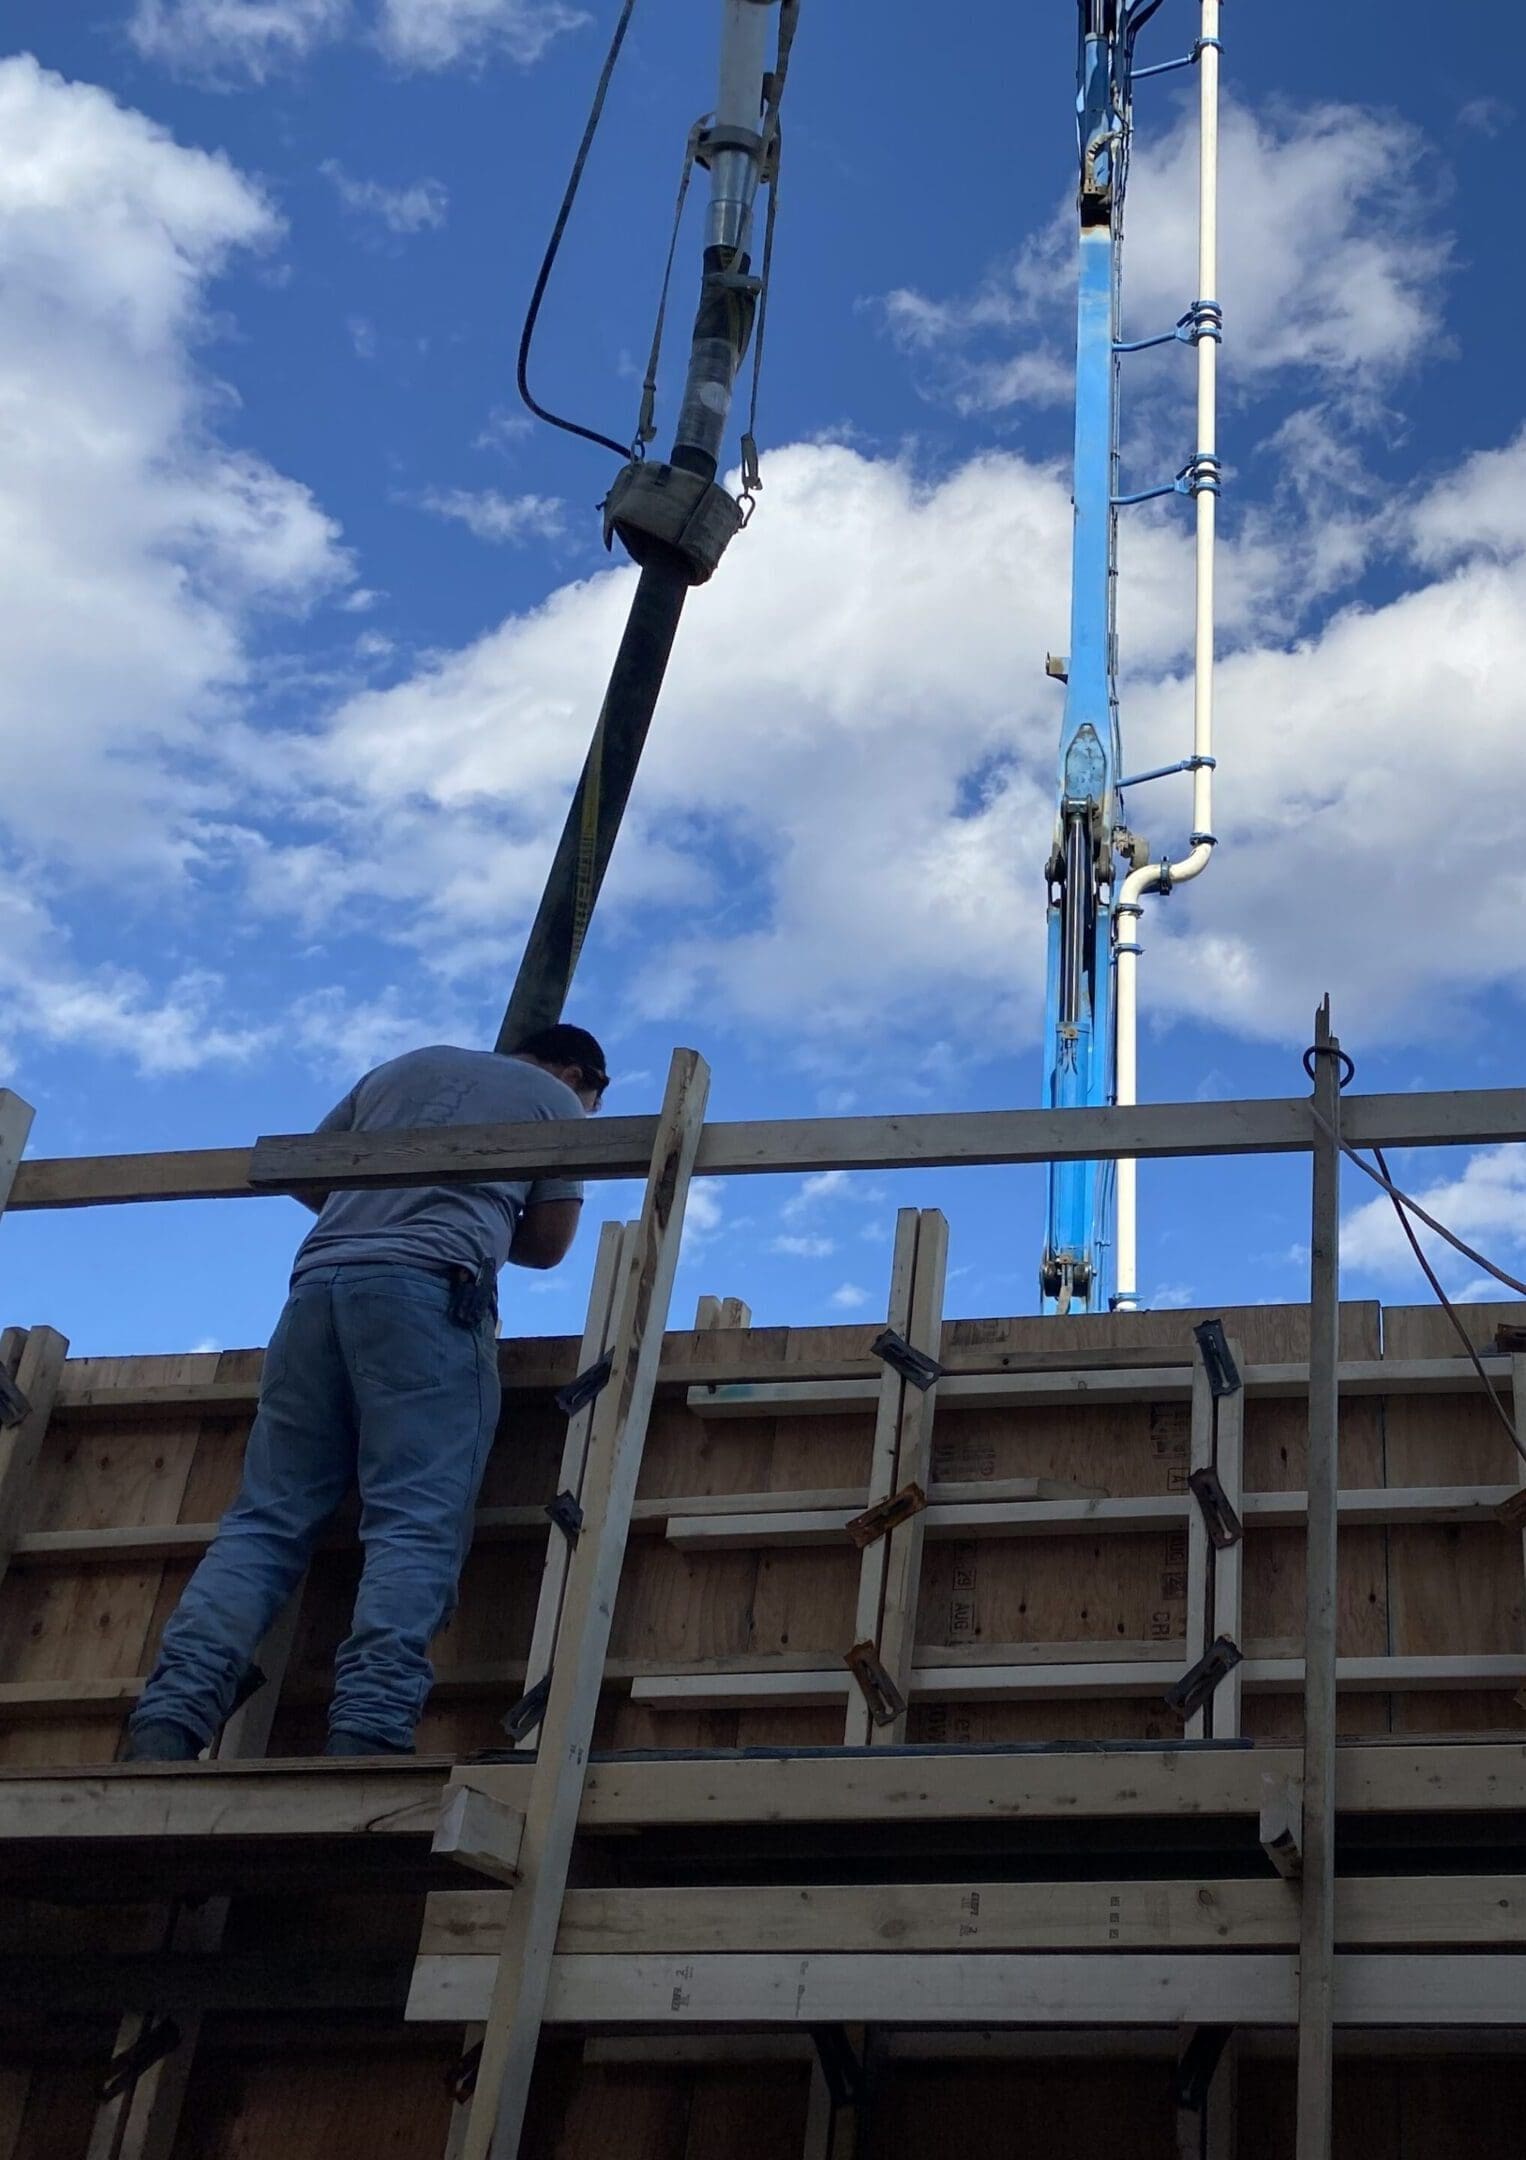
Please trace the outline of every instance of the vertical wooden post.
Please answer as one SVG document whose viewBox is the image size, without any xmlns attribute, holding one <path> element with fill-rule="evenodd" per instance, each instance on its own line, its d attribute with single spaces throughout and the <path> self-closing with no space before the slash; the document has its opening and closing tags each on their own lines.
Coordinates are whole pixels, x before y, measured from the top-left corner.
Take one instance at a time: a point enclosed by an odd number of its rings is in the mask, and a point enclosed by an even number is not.
<svg viewBox="0 0 1526 2160">
<path fill-rule="evenodd" d="M 527 1803 L 520 1880 L 510 1903 L 470 2116 L 461 2142 L 463 2160 L 513 2160 L 519 2149 L 634 1497 L 677 1263 L 689 1184 L 701 1137 L 709 1074 L 698 1054 L 681 1050 L 674 1054 L 638 1231 L 622 1256 L 610 1379 L 595 1401 L 584 1482 L 582 1528 L 569 1568 L 558 1645 Z"/>
<path fill-rule="evenodd" d="M 1217 1401 L 1213 1465 L 1230 1506 L 1243 1518 L 1244 1476 L 1243 1468 L 1245 1393 L 1243 1386 Z M 1244 1540 L 1213 1551 L 1212 1634 L 1227 1637 L 1243 1647 L 1242 1610 L 1243 1602 Z M 1241 1670 L 1238 1666 L 1220 1683 L 1212 1698 L 1212 1735 L 1217 1739 L 1241 1736 L 1243 1691 Z M 1239 1342 L 1230 1340 L 1229 1351 L 1237 1370 L 1243 1375 L 1247 1365 Z"/>
<path fill-rule="evenodd" d="M 1339 1484 L 1339 1340 L 1340 1044 L 1331 1032 L 1328 997 L 1317 1014 L 1315 1040 L 1310 1315 L 1310 1351 L 1305 1650 L 1304 1816 L 1297 2100 L 1296 2160 L 1330 2160 L 1332 2138 L 1334 1839 L 1336 1684 L 1337 1503 Z"/>
<path fill-rule="evenodd" d="M 921 1581 L 925 1518 L 919 1512 L 890 1532 L 883 1618 L 879 1638 L 881 1663 L 904 1698 L 911 1682 Z M 936 1358 L 940 1350 L 948 1248 L 948 1224 L 940 1211 L 925 1210 L 918 1234 L 909 1341 L 913 1347 Z M 903 1392 L 894 1488 L 916 1483 L 926 1490 L 931 1478 L 932 1440 L 937 1386 L 921 1390 L 908 1382 Z M 874 1744 L 903 1744 L 906 1737 L 905 1711 L 888 1724 L 874 1726 L 871 1737 Z"/>
<path fill-rule="evenodd" d="M 1512 1390 L 1512 1418 L 1519 1435 L 1526 1420 L 1526 1355 L 1516 1354 L 1511 1360 Z M 1513 1473 L 1517 1487 L 1526 1488 L 1526 1463 L 1518 1452 L 1512 1451 Z M 1526 1571 L 1526 1531 L 1522 1533 L 1523 1571 Z"/>
<path fill-rule="evenodd" d="M 32 1106 L 11 1090 L 0 1088 L 0 1216 L 4 1212 L 9 1199 L 14 1178 L 29 1137 L 35 1114 Z"/>
<path fill-rule="evenodd" d="M 633 1234 L 634 1227 L 607 1221 L 601 1229 L 579 1358 L 579 1374 L 592 1368 L 611 1348 L 615 1298 L 625 1237 Z M 551 1670 L 572 1548 L 561 1531 L 550 1526 L 526 1676 L 526 1694 L 539 1684 Z M 565 1490 L 581 1495 L 594 1408 L 591 1402 L 569 1419 L 559 1473 L 558 1493 Z M 532 1728 L 515 1743 L 521 1751 L 534 1751 L 539 1733 Z"/>
<path fill-rule="evenodd" d="M 1195 1500 L 1189 1500 L 1187 1524 L 1188 1560 L 1184 1668 L 1189 1670 L 1204 1656 L 1212 1636 L 1211 1582 L 1212 1578 L 1212 1549 L 1202 1511 Z M 1194 1343 L 1190 1424 L 1189 1475 L 1213 1466 L 1215 1405 L 1200 1344 Z M 1201 1739 L 1207 1735 L 1207 1708 L 1196 1711 L 1184 1724 L 1184 1738 Z"/>
<path fill-rule="evenodd" d="M 908 1385 L 891 1365 L 885 1364 L 881 1377 L 866 1503 L 870 1507 L 890 1497 L 894 1490 L 903 1400 Z M 905 1337 L 911 1324 L 911 1306 L 920 1220 L 919 1210 L 908 1208 L 898 1211 L 887 1313 L 887 1327 Z M 864 1548 L 854 1627 L 854 1642 L 879 1641 L 888 1555 L 884 1538 Z M 869 1745 L 872 1726 L 866 1701 L 856 1690 L 849 1698 L 845 1722 L 844 1746 Z"/>
<path fill-rule="evenodd" d="M 0 1579 L 4 1576 L 18 1537 L 26 1525 L 28 1489 L 48 1426 L 68 1351 L 68 1340 L 51 1328 L 39 1326 L 28 1330 L 19 1348 L 14 1375 L 15 1383 L 30 1407 L 18 1424 L 0 1430 Z M 15 1331 L 5 1331 L 13 1348 L 16 1340 Z"/>
</svg>

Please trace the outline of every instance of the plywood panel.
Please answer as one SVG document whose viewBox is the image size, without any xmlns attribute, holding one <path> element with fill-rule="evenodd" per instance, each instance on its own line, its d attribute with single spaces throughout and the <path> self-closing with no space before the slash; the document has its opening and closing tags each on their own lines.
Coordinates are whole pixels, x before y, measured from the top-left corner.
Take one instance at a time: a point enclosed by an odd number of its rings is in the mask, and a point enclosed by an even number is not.
<svg viewBox="0 0 1526 2160">
<path fill-rule="evenodd" d="M 325 2160 L 439 2160 L 449 2123 L 451 2099 L 439 2061 L 432 2056 L 398 2052 L 380 2064 L 372 2056 L 335 2051 L 316 2058 L 290 2053 L 251 2059 L 225 2056 L 203 2043 L 192 2072 L 173 2160 L 291 2160 L 298 2155 L 323 2155 Z"/>
<path fill-rule="evenodd" d="M 1388 1532 L 1393 1651 L 1412 1655 L 1519 1650 L 1526 1646 L 1526 1590 L 1520 1536 L 1498 1525 L 1406 1527 Z M 1514 1483 L 1519 1460 L 1485 1399 L 1474 1395 L 1388 1398 L 1385 1405 L 1389 1483 Z M 1394 1729 L 1405 1732 L 1520 1730 L 1524 1712 L 1511 1694 L 1493 1696 L 1417 1695 L 1395 1700 Z M 1446 1314 L 1434 1306 L 1392 1309 L 1384 1315 L 1385 1356 L 1456 1356 L 1459 1346 Z M 1458 1309 L 1475 1344 L 1491 1348 L 1498 1324 L 1521 1325 L 1525 1307 L 1503 1303 Z"/>
</svg>

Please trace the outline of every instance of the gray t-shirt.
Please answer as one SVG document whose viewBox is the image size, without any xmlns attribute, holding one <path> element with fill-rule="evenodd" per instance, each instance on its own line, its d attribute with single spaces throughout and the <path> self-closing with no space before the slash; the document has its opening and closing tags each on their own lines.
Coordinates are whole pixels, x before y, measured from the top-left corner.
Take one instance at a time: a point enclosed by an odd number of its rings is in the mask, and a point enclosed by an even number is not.
<svg viewBox="0 0 1526 2160">
<path fill-rule="evenodd" d="M 520 1215 L 528 1204 L 583 1197 L 581 1182 L 556 1178 L 535 1182 L 333 1192 L 296 1256 L 293 1279 L 310 1268 L 340 1264 L 460 1265 L 475 1272 L 487 1259 L 500 1269 L 507 1259 Z M 407 1053 L 370 1072 L 318 1125 L 319 1133 L 571 1119 L 586 1115 L 581 1101 L 567 1085 L 540 1067 L 496 1053 L 439 1045 Z"/>
</svg>

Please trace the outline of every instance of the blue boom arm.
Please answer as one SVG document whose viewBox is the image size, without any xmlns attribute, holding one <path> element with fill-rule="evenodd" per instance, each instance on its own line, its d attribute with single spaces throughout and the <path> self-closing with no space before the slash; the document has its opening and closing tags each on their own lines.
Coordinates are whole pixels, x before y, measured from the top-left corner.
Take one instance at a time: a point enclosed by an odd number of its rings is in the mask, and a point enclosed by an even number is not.
<svg viewBox="0 0 1526 2160">
<path fill-rule="evenodd" d="M 1120 752 L 1116 675 L 1116 530 L 1120 249 L 1130 123 L 1133 43 L 1159 0 L 1080 0 L 1078 127 L 1081 162 L 1072 600 L 1066 700 L 1058 760 L 1058 808 L 1048 878 L 1045 1101 L 1054 1108 L 1100 1106 L 1111 1100 L 1113 1073 L 1111 925 L 1115 808 Z M 1040 1276 L 1044 1306 L 1051 1313 L 1108 1308 L 1112 1166 L 1085 1162 L 1054 1165 L 1049 1174 L 1047 1238 Z"/>
</svg>

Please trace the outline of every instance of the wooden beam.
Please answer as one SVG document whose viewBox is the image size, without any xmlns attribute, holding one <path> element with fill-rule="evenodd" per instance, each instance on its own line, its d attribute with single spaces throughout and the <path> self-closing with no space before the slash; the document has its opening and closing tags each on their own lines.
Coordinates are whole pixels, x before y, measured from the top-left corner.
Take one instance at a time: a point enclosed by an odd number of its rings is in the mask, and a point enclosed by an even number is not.
<svg viewBox="0 0 1526 2160">
<path fill-rule="evenodd" d="M 22 1163 L 14 1180 L 11 1207 L 22 1210 L 192 1198 L 245 1198 L 280 1192 L 493 1182 L 564 1176 L 603 1180 L 642 1176 L 649 1160 L 657 1123 L 649 1117 L 513 1126 L 428 1128 L 414 1132 L 272 1136 L 245 1148 L 101 1157 L 56 1158 Z M 703 1136 L 695 1174 L 733 1177 L 754 1174 L 1037 1163 L 1132 1156 L 1141 1159 L 1309 1152 L 1313 1138 L 1306 1100 L 1294 1098 L 1064 1110 L 941 1113 L 714 1125 Z M 1526 1091 L 1503 1089 L 1352 1097 L 1346 1106 L 1346 1134 L 1357 1145 L 1403 1147 L 1511 1143 L 1526 1137 Z"/>
<path fill-rule="evenodd" d="M 1108 1497 L 1062 1480 L 1038 1478 L 932 1485 L 924 1532 L 932 1539 L 1163 1531 L 1185 1522 L 1190 1501 L 1182 1495 Z M 839 1543 L 845 1522 L 864 1505 L 857 1489 L 835 1489 L 673 1496 L 637 1500 L 632 1511 L 632 1532 L 664 1534 L 683 1547 L 707 1550 Z M 205 1522 L 22 1533 L 11 1556 L 14 1569 L 31 1569 L 195 1558 L 209 1545 L 219 1526 Z M 1498 1507 L 1519 1488 L 1504 1485 L 1354 1489 L 1339 1495 L 1341 1528 L 1418 1524 L 1493 1525 Z M 530 1505 L 478 1509 L 473 1544 L 541 1537 L 545 1509 Z M 1306 1496 L 1300 1491 L 1245 1494 L 1242 1514 L 1248 1529 L 1293 1528 L 1305 1520 Z M 332 1542 L 352 1545 L 352 1535 Z"/>
<path fill-rule="evenodd" d="M 558 1954 L 894 1953 L 968 1951 L 1296 1950 L 1300 1924 L 1297 1884 L 1282 1879 L 1230 1880 L 835 1885 L 569 1890 L 557 1939 Z M 1526 1948 L 1526 1875 L 1340 1877 L 1337 1887 L 1336 1940 L 1347 1948 Z M 449 1890 L 428 1897 L 419 1955 L 492 1959 L 498 1952 L 513 1896 L 505 1891 Z"/>
<path fill-rule="evenodd" d="M 576 1831 L 613 1614 L 679 1250 L 689 1186 L 704 1116 L 709 1070 L 695 1052 L 678 1052 L 674 1058 L 655 1142 L 637 1236 L 624 1246 L 609 1382 L 595 1401 L 583 1490 L 583 1524 L 570 1566 L 547 1705 L 525 1810 L 522 1873 L 485 2019 L 483 2054 L 461 2150 L 465 2160 L 511 2160 L 517 2151 L 537 2049 L 567 1871 Z"/>
<path fill-rule="evenodd" d="M 33 1107 L 10 1089 L 0 1087 L 0 1217 L 4 1214 L 12 1194 L 14 1183 L 36 1114 Z"/>
<path fill-rule="evenodd" d="M 896 1490 L 896 1468 L 907 1383 L 894 1366 L 882 1361 L 878 1379 L 873 1383 L 875 1422 L 867 1493 L 849 1505 L 841 1520 L 834 1519 L 827 1543 L 846 1537 L 845 1522 L 864 1507 L 884 1503 Z M 887 1328 L 905 1337 L 910 1326 L 921 1216 L 915 1207 L 898 1210 L 887 1309 Z M 878 1642 L 888 1566 L 888 1546 L 882 1538 L 862 1551 L 852 1643 Z M 846 1691 L 844 1745 L 867 1746 L 873 1729 L 867 1697 L 856 1685 Z M 670 1516 L 667 1535 L 671 1543 L 684 1543 L 673 1536 L 675 1522 Z"/>
<path fill-rule="evenodd" d="M 1243 1471 L 1245 1394 L 1243 1386 L 1216 1403 L 1214 1466 L 1229 1505 L 1242 1520 L 1245 1500 Z M 1212 1634 L 1245 1647 L 1243 1615 L 1244 1539 L 1212 1550 Z M 1242 1731 L 1243 1667 L 1236 1667 L 1218 1686 L 1209 1705 L 1209 1727 L 1215 1739 L 1238 1737 Z M 1229 1350 L 1238 1371 L 1245 1371 L 1240 1342 L 1230 1339 Z"/>
<path fill-rule="evenodd" d="M 1184 1362 L 1132 1368 L 1079 1366 L 1069 1370 L 950 1372 L 939 1384 L 944 1406 L 985 1410 L 1073 1406 L 1092 1402 L 1187 1401 L 1191 1394 L 1192 1367 Z M 805 1378 L 695 1383 L 689 1389 L 687 1406 L 699 1416 L 715 1419 L 782 1415 L 839 1415 L 874 1408 L 878 1383 L 872 1378 Z M 1483 1386 L 1469 1360 L 1443 1359 L 1343 1360 L 1338 1374 L 1341 1393 L 1358 1396 L 1477 1392 Z M 1259 1399 L 1296 1399 L 1308 1395 L 1307 1363 L 1276 1363 L 1242 1367 L 1246 1394 Z M 1490 1355 L 1482 1360 L 1492 1381 L 1510 1386 L 1510 1358 Z"/>
<path fill-rule="evenodd" d="M 1162 1696 L 1182 1675 L 1183 1659 L 1113 1661 L 1089 1656 L 1048 1665 L 967 1664 L 940 1666 L 917 1662 L 908 1678 L 906 1692 L 918 1700 L 1032 1701 Z M 659 1709 L 830 1706 L 846 1697 L 853 1685 L 850 1678 L 827 1667 L 728 1672 L 711 1670 L 638 1675 L 631 1681 L 631 1700 Z M 1469 1657 L 1376 1656 L 1339 1659 L 1335 1679 L 1342 1690 L 1361 1693 L 1474 1691 L 1497 1692 L 1526 1683 L 1526 1653 L 1477 1654 Z M 1304 1661 L 1298 1657 L 1247 1657 L 1239 1669 L 1247 1694 L 1299 1694 L 1305 1687 Z"/>
<path fill-rule="evenodd" d="M 921 1586 L 925 1510 L 920 1510 L 895 1527 L 882 1542 L 888 1547 L 883 1610 L 877 1637 L 881 1664 L 903 1700 L 910 1686 Z M 935 1358 L 941 1343 L 948 1254 L 948 1224 L 940 1210 L 923 1209 L 918 1234 L 909 1341 L 912 1348 Z M 925 1491 L 931 1480 L 932 1442 L 938 1383 L 921 1390 L 908 1380 L 903 1391 L 893 1489 L 915 1485 Z M 873 1722 L 869 1738 L 874 1745 L 901 1745 L 907 1735 L 904 1709 L 889 1722 Z"/>
<path fill-rule="evenodd" d="M 51 1328 L 38 1326 L 28 1330 L 16 1364 L 15 1382 L 30 1408 L 18 1424 L 0 1428 L 0 1580 L 4 1576 L 19 1538 L 28 1503 L 28 1491 L 51 1416 L 68 1351 L 68 1340 Z"/>
<path fill-rule="evenodd" d="M 625 1244 L 627 1232 L 619 1223 L 607 1222 L 601 1226 L 580 1353 L 579 1374 L 588 1371 L 613 1349 L 613 1333 L 616 1322 L 616 1293 L 630 1259 Z M 551 1670 L 573 1548 L 561 1530 L 550 1524 L 545 1531 L 545 1554 L 527 1668 L 527 1690 L 540 1684 Z M 592 1400 L 568 1420 L 556 1491 L 581 1496 L 595 1404 Z M 515 1745 L 533 1752 L 538 1742 L 538 1727 L 525 1732 Z"/>
<path fill-rule="evenodd" d="M 1301 1782 L 1293 1778 L 1263 1776 L 1259 1839 L 1268 1858 L 1281 1876 L 1292 1881 L 1301 1876 L 1303 1863 L 1302 1832 L 1303 1800 Z M 1346 1895 L 1346 1887 L 1337 1880 L 1337 1911 Z"/>
<path fill-rule="evenodd" d="M 1211 1547 L 1202 1511 L 1190 1495 L 1185 1496 L 1187 1522 L 1186 1638 L 1182 1669 L 1189 1670 L 1205 1656 L 1212 1638 L 1211 1581 Z M 1195 1343 L 1189 1434 L 1189 1476 L 1212 1466 L 1214 1451 L 1215 1404 L 1201 1347 Z M 1184 1738 L 1200 1741 L 1209 1732 L 1206 1709 L 1200 1709 L 1183 1722 Z"/>
<path fill-rule="evenodd" d="M 452 1787 L 443 1804 L 431 1844 L 431 1853 L 497 1881 L 514 1885 L 520 1878 L 520 1856 L 524 1831 L 524 1815 L 467 1783 Z"/>
<path fill-rule="evenodd" d="M 1339 1040 L 1331 1033 L 1328 997 L 1316 1015 L 1313 1105 L 1316 1113 L 1312 1192 L 1304 1714 L 1302 1922 L 1298 1985 L 1297 2160 L 1331 2160 L 1333 2027 L 1335 2010 L 1334 1901 L 1335 1735 L 1337 1699 L 1337 1498 L 1339 1487 L 1339 1224 L 1342 1108 Z"/>
<path fill-rule="evenodd" d="M 794 2026 L 864 2021 L 931 2026 L 1147 2026 L 1223 2023 L 1289 2027 L 1297 2023 L 1296 1961 L 1287 1953 L 979 1953 L 662 1956 L 623 1955 L 557 1956 L 546 2000 L 548 2022 L 577 2026 L 642 2023 L 680 2029 L 695 2025 Z M 1506 1953 L 1385 1953 L 1346 1953 L 1336 1960 L 1334 2012 L 1339 2024 L 1520 2027 L 1526 1998 L 1526 1956 Z M 416 1972 L 407 2014 L 412 2020 L 458 2023 L 482 2014 L 485 1959 L 430 1960 Z"/>
<path fill-rule="evenodd" d="M 0 1776 L 0 1846 L 55 1841 L 175 1844 L 197 1839 L 303 1844 L 336 1838 L 429 1840 L 437 1823 L 449 1765 L 416 1762 L 383 1771 L 303 1761 L 281 1767 L 221 1761 L 188 1765 L 125 1765 L 66 1774 L 19 1771 Z"/>
</svg>

